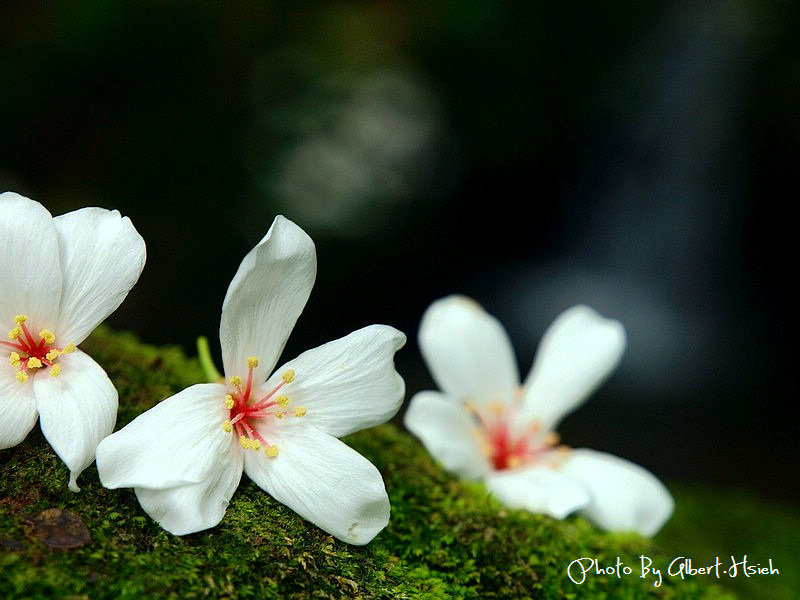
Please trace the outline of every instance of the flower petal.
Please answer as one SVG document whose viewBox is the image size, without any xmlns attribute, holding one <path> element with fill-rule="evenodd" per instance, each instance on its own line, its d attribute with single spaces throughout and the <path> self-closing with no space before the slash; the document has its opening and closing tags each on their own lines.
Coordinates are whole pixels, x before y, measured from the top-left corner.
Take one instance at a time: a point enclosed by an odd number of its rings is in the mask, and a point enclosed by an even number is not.
<svg viewBox="0 0 800 600">
<path fill-rule="evenodd" d="M 18 444 L 27 436 L 34 426 L 39 415 L 37 410 L 32 381 L 21 384 L 15 378 L 16 370 L 7 363 L 0 363 L 0 449 L 9 448 Z"/>
<path fill-rule="evenodd" d="M 254 381 L 261 382 L 271 373 L 299 316 L 308 300 L 316 275 L 316 255 L 313 241 L 300 227 L 282 216 L 277 216 L 265 237 L 244 258 L 228 289 L 223 305 L 220 327 L 220 338 L 225 376 L 247 375 L 247 357 L 254 356 L 259 357 L 259 365 L 254 371 Z"/>
<path fill-rule="evenodd" d="M 101 442 L 97 449 L 97 466 L 102 484 L 108 488 L 133 487 L 164 489 L 205 481 L 224 464 L 231 464 L 240 450 L 232 435 L 224 431 L 222 425 L 229 415 L 224 402 L 226 387 L 220 384 L 196 384 L 166 399 L 139 416 L 130 423 Z"/>
<path fill-rule="evenodd" d="M 135 488 L 136 496 L 145 512 L 166 530 L 175 535 L 185 535 L 214 527 L 222 520 L 230 500 L 239 485 L 242 473 L 242 451 L 233 453 L 231 462 L 219 461 L 203 481 L 164 489 Z"/>
<path fill-rule="evenodd" d="M 117 391 L 101 367 L 85 353 L 78 351 L 59 357 L 58 362 L 61 366 L 61 374 L 57 377 L 51 377 L 45 372 L 36 373 L 33 388 L 39 413 L 42 432 L 54 450 L 70 470 L 69 488 L 73 491 L 80 491 L 76 481 L 81 472 L 93 462 L 98 443 L 113 430 L 116 418 L 118 403 Z"/>
<path fill-rule="evenodd" d="M 50 213 L 39 203 L 12 192 L 0 193 L 0 274 L 3 280 L 0 289 L 0 335 L 4 336 L 14 325 L 14 317 L 18 314 L 28 314 L 34 327 L 55 330 L 58 320 L 62 279 L 57 236 Z"/>
<path fill-rule="evenodd" d="M 138 279 L 144 266 L 146 253 L 144 241 L 136 230 L 128 217 L 121 217 L 119 211 L 111 211 L 95 207 L 89 207 L 64 214 L 53 219 L 58 233 L 63 281 L 61 295 L 61 326 L 57 334 L 66 343 L 78 344 L 86 338 L 90 332 L 119 306 Z"/>
<path fill-rule="evenodd" d="M 607 530 L 624 531 L 635 531 L 645 536 L 653 536 L 671 516 L 674 508 L 674 501 L 665 486 L 651 473 L 642 467 L 624 459 L 608 454 L 586 449 L 577 449 L 570 452 L 563 465 L 564 472 L 580 480 L 591 493 L 591 500 L 581 511 L 586 517 Z"/>
<path fill-rule="evenodd" d="M 457 401 L 437 392 L 423 391 L 414 395 L 404 415 L 404 426 L 420 439 L 427 450 L 446 470 L 463 478 L 479 479 L 491 470 L 490 464 L 483 452 L 473 420 Z"/>
<path fill-rule="evenodd" d="M 519 376 L 514 353 L 506 331 L 499 322 L 474 301 L 466 297 L 453 295 L 436 301 L 426 310 L 421 322 L 419 334 L 420 350 L 439 388 L 446 394 L 460 400 L 468 400 L 477 405 L 492 402 L 509 404 L 519 384 Z"/>
<path fill-rule="evenodd" d="M 530 373 L 525 383 L 525 396 L 517 425 L 523 426 L 532 421 L 539 421 L 544 430 L 552 431 L 560 420 L 585 400 L 617 366 L 625 348 L 626 342 L 625 331 L 618 321 L 603 318 L 589 307 L 579 305 L 564 311 L 550 326 L 542 338 Z"/>
<path fill-rule="evenodd" d="M 262 452 L 245 451 L 245 471 L 256 484 L 301 516 L 337 538 L 350 544 L 361 545 L 368 543 L 389 523 L 390 505 L 380 472 L 368 460 L 339 440 L 299 420 L 274 428 L 267 435 L 269 440 L 279 447 L 279 455 L 270 459 Z"/>
<path fill-rule="evenodd" d="M 590 494 L 580 481 L 561 470 L 547 467 L 534 467 L 492 472 L 485 480 L 486 486 L 502 503 L 511 508 L 523 509 L 536 513 L 542 513 L 558 519 L 562 519 L 586 505 L 591 499 Z"/>
<path fill-rule="evenodd" d="M 403 379 L 395 370 L 393 360 L 395 352 L 405 344 L 406 338 L 403 333 L 389 326 L 373 325 L 356 331 L 342 338 L 305 352 L 277 370 L 264 387 L 271 390 L 280 383 L 281 374 L 290 368 L 295 371 L 297 377 L 280 392 L 288 396 L 293 406 L 304 406 L 307 410 L 306 421 L 334 437 L 341 437 L 350 433 L 385 422 L 397 413 L 404 399 L 405 385 Z"/>
</svg>

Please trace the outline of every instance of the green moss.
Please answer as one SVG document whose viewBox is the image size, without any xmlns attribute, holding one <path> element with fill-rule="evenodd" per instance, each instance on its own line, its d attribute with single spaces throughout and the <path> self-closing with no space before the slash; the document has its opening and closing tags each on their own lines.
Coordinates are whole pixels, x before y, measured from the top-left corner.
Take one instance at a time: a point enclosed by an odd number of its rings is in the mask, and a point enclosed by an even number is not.
<svg viewBox="0 0 800 600">
<path fill-rule="evenodd" d="M 671 486 L 678 501 L 675 514 L 659 537 L 662 546 L 673 555 L 691 557 L 696 565 L 713 564 L 718 556 L 723 565 L 720 569 L 729 569 L 733 556 L 738 563 L 746 554 L 750 565 L 768 566 L 770 558 L 774 567 L 779 569 L 780 575 L 743 576 L 739 567 L 735 579 L 723 574 L 721 582 L 744 598 L 769 598 L 773 600 L 792 600 L 798 597 L 800 586 L 800 571 L 797 567 L 797 558 L 800 554 L 800 514 L 797 507 L 765 501 L 744 490 L 727 490 L 724 494 L 703 486 L 689 485 Z"/>
<path fill-rule="evenodd" d="M 67 490 L 67 471 L 36 428 L 20 446 L 0 452 L 0 595 L 17 598 L 316 598 L 733 598 L 707 578 L 665 578 L 660 588 L 638 576 L 638 557 L 644 554 L 663 567 L 676 549 L 685 554 L 700 548 L 697 538 L 708 527 L 704 510 L 680 512 L 676 524 L 653 542 L 634 535 L 604 534 L 579 517 L 558 521 L 542 516 L 508 510 L 496 504 L 481 485 L 460 483 L 442 472 L 414 439 L 389 424 L 350 436 L 346 441 L 374 462 L 383 473 L 392 503 L 392 523 L 366 547 L 347 546 L 305 522 L 244 478 L 221 524 L 212 530 L 178 538 L 165 532 L 141 510 L 131 490 L 106 490 L 100 485 L 93 465 L 81 476 L 82 493 L 74 494 Z M 82 345 L 106 370 L 120 392 L 119 428 L 155 402 L 203 378 L 199 365 L 174 348 L 155 348 L 139 343 L 133 336 L 100 329 Z M 50 549 L 30 534 L 29 516 L 52 506 L 77 513 L 89 528 L 93 542 L 72 550 Z M 621 577 L 592 575 L 579 587 L 566 578 L 566 564 L 580 557 L 596 557 L 602 565 L 615 565 L 618 556 L 635 571 Z M 703 498 L 707 508 L 713 499 Z"/>
</svg>

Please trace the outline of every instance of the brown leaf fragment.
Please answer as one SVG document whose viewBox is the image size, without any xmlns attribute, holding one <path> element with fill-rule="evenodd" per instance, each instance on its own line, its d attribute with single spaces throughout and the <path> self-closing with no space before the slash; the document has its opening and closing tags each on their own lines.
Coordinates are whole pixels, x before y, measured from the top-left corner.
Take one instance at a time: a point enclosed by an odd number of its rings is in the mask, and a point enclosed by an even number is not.
<svg viewBox="0 0 800 600">
<path fill-rule="evenodd" d="M 50 508 L 30 516 L 27 520 L 26 534 L 30 538 L 37 538 L 50 548 L 67 549 L 79 547 L 91 542 L 91 537 L 88 529 L 79 515 L 69 511 L 65 511 L 57 508 Z"/>
</svg>

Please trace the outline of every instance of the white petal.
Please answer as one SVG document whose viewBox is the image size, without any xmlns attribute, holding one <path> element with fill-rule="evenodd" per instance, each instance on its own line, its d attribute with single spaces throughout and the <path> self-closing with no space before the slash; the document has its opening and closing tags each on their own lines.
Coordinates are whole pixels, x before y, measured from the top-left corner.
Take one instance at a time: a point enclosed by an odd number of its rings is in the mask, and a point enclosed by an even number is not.
<svg viewBox="0 0 800 600">
<path fill-rule="evenodd" d="M 603 528 L 616 531 L 635 531 L 645 536 L 652 536 L 663 526 L 673 512 L 674 502 L 668 490 L 654 475 L 642 467 L 624 459 L 608 454 L 586 449 L 572 450 L 563 464 L 564 472 L 580 479 L 591 492 L 591 502 L 581 510 L 582 514 Z"/>
<path fill-rule="evenodd" d="M 117 391 L 101 367 L 85 353 L 78 351 L 60 356 L 58 362 L 61 366 L 61 374 L 57 377 L 50 377 L 49 370 L 36 373 L 33 383 L 42 432 L 54 450 L 70 470 L 69 488 L 73 491 L 79 491 L 76 481 L 81 472 L 94 461 L 96 445 L 113 430 L 116 418 L 118 403 Z"/>
<path fill-rule="evenodd" d="M 28 325 L 36 328 L 34 335 L 44 327 L 55 331 L 58 320 L 62 278 L 59 260 L 58 240 L 51 215 L 41 204 L 12 192 L 0 193 L 0 276 L 2 280 L 0 287 L 0 335 L 4 336 L 14 325 L 14 317 L 18 314 L 27 314 L 30 318 Z"/>
<path fill-rule="evenodd" d="M 79 344 L 90 332 L 119 306 L 138 279 L 145 264 L 145 244 L 128 217 L 122 218 L 118 211 L 111 211 L 95 207 L 90 207 L 71 212 L 55 218 L 54 223 L 59 236 L 60 252 L 63 280 L 61 295 L 61 326 L 57 334 L 64 344 L 70 343 Z"/>
<path fill-rule="evenodd" d="M 475 424 L 469 414 L 462 407 L 458 401 L 437 392 L 423 391 L 414 395 L 404 415 L 404 426 L 419 438 L 429 453 L 447 470 L 463 478 L 472 479 L 480 478 L 491 470 L 490 464 L 482 450 Z"/>
<path fill-rule="evenodd" d="M 405 388 L 404 381 L 394 368 L 393 356 L 404 344 L 406 339 L 403 333 L 389 326 L 373 325 L 356 331 L 344 337 L 305 352 L 277 370 L 264 389 L 273 389 L 280 381 L 280 375 L 290 368 L 295 371 L 296 379 L 279 392 L 289 398 L 292 406 L 303 406 L 308 410 L 304 420 L 329 434 L 338 437 L 385 422 L 395 415 L 403 401 Z"/>
<path fill-rule="evenodd" d="M 311 426 L 306 426 L 300 421 L 284 423 L 270 431 L 267 439 L 279 447 L 279 455 L 270 459 L 262 452 L 245 451 L 245 472 L 258 485 L 302 517 L 339 539 L 351 544 L 362 545 L 368 543 L 389 523 L 390 505 L 381 475 L 372 463 L 339 440 Z"/>
<path fill-rule="evenodd" d="M 618 321 L 605 319 L 586 306 L 575 306 L 563 312 L 550 326 L 542 338 L 530 373 L 525 383 L 525 399 L 521 408 L 519 422 L 520 426 L 537 419 L 545 430 L 552 431 L 560 420 L 585 400 L 617 366 L 625 349 L 626 339 L 623 327 Z"/>
<path fill-rule="evenodd" d="M 214 527 L 222 520 L 230 500 L 240 482 L 242 471 L 242 452 L 234 452 L 232 461 L 225 463 L 218 463 L 215 470 L 209 473 L 206 479 L 201 482 L 164 489 L 135 488 L 136 495 L 143 509 L 167 531 L 176 535 L 184 535 Z"/>
<path fill-rule="evenodd" d="M 536 513 L 542 513 L 558 519 L 562 519 L 576 510 L 586 505 L 590 500 L 590 494 L 582 483 L 562 470 L 545 467 L 534 467 L 492 472 L 485 480 L 487 486 L 500 502 L 512 508 L 524 509 Z"/>
<path fill-rule="evenodd" d="M 468 400 L 477 405 L 490 402 L 509 404 L 519 384 L 519 377 L 516 361 L 508 335 L 502 325 L 473 300 L 462 296 L 450 296 L 436 301 L 426 311 L 420 324 L 419 343 L 421 352 L 439 388 L 448 395 L 460 400 Z"/>
<path fill-rule="evenodd" d="M 259 357 L 259 365 L 254 372 L 254 381 L 261 382 L 271 373 L 299 316 L 308 300 L 316 275 L 316 256 L 313 242 L 301 228 L 282 216 L 278 216 L 263 239 L 244 258 L 228 289 L 223 305 L 220 327 L 220 338 L 225 373 L 228 377 L 238 375 L 244 378 L 247 374 L 247 357 L 254 356 Z"/>
<path fill-rule="evenodd" d="M 226 387 L 220 384 L 196 384 L 166 399 L 139 416 L 130 423 L 101 442 L 97 449 L 97 467 L 102 484 L 107 488 L 138 487 L 165 489 L 191 483 L 203 482 L 222 465 L 233 463 L 239 448 L 231 433 L 226 433 L 222 427 L 229 414 L 225 406 Z"/>
<path fill-rule="evenodd" d="M 0 450 L 17 445 L 24 439 L 34 426 L 38 417 L 32 381 L 21 384 L 15 378 L 16 370 L 4 360 L 0 365 Z"/>
</svg>

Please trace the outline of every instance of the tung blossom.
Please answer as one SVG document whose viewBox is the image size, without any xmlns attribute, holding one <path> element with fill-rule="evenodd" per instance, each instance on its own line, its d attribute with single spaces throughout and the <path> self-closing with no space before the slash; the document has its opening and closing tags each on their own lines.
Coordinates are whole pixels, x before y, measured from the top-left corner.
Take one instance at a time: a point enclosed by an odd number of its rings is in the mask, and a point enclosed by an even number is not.
<svg viewBox="0 0 800 600">
<path fill-rule="evenodd" d="M 97 464 L 102 484 L 110 488 L 133 487 L 142 508 L 166 530 L 180 536 L 218 525 L 244 471 L 259 487 L 312 523 L 350 544 L 367 544 L 388 523 L 390 508 L 382 477 L 376 467 L 337 438 L 389 420 L 398 410 L 404 396 L 404 382 L 393 366 L 394 353 L 405 344 L 405 335 L 390 326 L 371 325 L 304 353 L 272 372 L 290 333 L 308 299 L 317 272 L 314 243 L 297 225 L 279 215 L 262 241 L 245 256 L 228 289 L 222 308 L 220 335 L 225 376 L 223 382 L 194 385 L 163 401 L 102 442 L 97 449 Z"/>
<path fill-rule="evenodd" d="M 138 279 L 145 262 L 145 243 L 128 218 L 116 212 L 90 206 L 54 218 L 41 204 L 12 192 L 4 192 L 0 197 L 0 332 L 6 338 L 0 340 L 0 449 L 11 447 L 21 442 L 33 428 L 38 418 L 45 438 L 70 470 L 69 489 L 78 492 L 77 477 L 93 461 L 97 444 L 114 429 L 118 398 L 115 388 L 101 367 L 77 347 L 99 324 L 119 306 Z"/>
<path fill-rule="evenodd" d="M 490 491 L 505 505 L 561 518 L 577 511 L 607 530 L 632 530 L 652 537 L 672 514 L 673 500 L 663 484 L 646 469 L 618 457 L 588 449 L 573 449 L 560 445 L 555 429 L 560 420 L 584 401 L 618 364 L 627 341 L 621 323 L 603 318 L 586 306 L 576 306 L 563 312 L 548 329 L 540 343 L 530 374 L 521 386 L 511 342 L 501 324 L 470 299 L 454 295 L 434 302 L 424 314 L 419 331 L 420 350 L 441 392 L 425 391 L 415 394 L 404 417 L 405 424 L 446 469 L 464 478 L 483 480 Z"/>
</svg>

